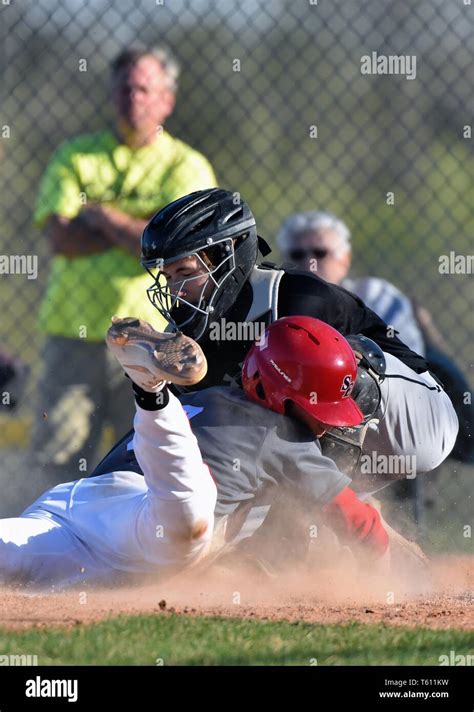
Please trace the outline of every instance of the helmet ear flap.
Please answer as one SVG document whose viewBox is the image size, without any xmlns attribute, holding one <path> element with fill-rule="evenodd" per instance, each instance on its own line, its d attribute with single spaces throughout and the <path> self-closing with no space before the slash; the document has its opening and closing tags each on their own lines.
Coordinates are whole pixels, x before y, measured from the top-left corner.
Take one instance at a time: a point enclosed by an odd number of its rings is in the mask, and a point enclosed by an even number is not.
<svg viewBox="0 0 474 712">
<path fill-rule="evenodd" d="M 251 384 L 254 391 L 256 395 L 262 402 L 266 402 L 266 396 L 261 377 L 260 373 L 258 369 L 256 369 L 250 379 Z"/>
</svg>

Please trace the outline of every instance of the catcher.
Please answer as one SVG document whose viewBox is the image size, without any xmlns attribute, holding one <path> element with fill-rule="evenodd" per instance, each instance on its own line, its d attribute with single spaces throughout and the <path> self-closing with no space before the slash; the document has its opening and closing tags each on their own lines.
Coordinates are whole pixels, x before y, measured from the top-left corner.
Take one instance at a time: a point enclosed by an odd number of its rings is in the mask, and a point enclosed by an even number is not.
<svg viewBox="0 0 474 712">
<path fill-rule="evenodd" d="M 275 322 L 268 328 L 264 341 L 252 348 L 244 370 L 245 395 L 240 389 L 212 388 L 184 396 L 184 408 L 166 385 L 191 386 L 205 377 L 207 362 L 196 342 L 182 334 L 160 334 L 143 321 L 114 319 L 106 341 L 132 382 L 136 405 L 133 435 L 123 439 L 88 478 L 62 484 L 47 491 L 18 518 L 0 520 L 0 580 L 4 583 L 56 588 L 74 584 L 123 582 L 131 574 L 173 574 L 202 560 L 209 551 L 214 525 L 214 513 L 227 542 L 237 536 L 245 523 L 249 501 L 272 503 L 277 491 L 298 499 L 312 515 L 319 511 L 346 541 L 374 560 L 386 554 L 389 538 L 377 510 L 361 502 L 348 487 L 351 480 L 321 453 L 318 439 L 329 427 L 358 425 L 364 416 L 351 395 L 357 372 L 356 358 L 346 339 L 325 323 L 306 317 L 293 317 Z"/>
<path fill-rule="evenodd" d="M 147 225 L 142 237 L 142 263 L 154 280 L 148 291 L 149 299 L 168 322 L 199 342 L 209 363 L 208 374 L 199 387 L 238 383 L 243 360 L 252 344 L 268 324 L 281 317 L 293 315 L 311 316 L 325 321 L 344 335 L 358 340 L 355 347 L 364 366 L 357 379 L 360 402 L 365 401 L 368 407 L 367 418 L 379 419 L 378 428 L 338 433 L 338 440 L 327 445 L 345 457 L 353 451 L 357 458 L 350 464 L 351 470 L 358 465 L 362 454 L 371 455 L 377 480 L 380 484 L 379 458 L 410 456 L 417 470 L 404 473 L 412 477 L 435 468 L 447 457 L 454 445 L 458 430 L 458 420 L 450 400 L 439 381 L 429 372 L 427 362 L 393 335 L 385 323 L 356 296 L 339 286 L 327 283 L 316 275 L 292 269 L 279 270 L 265 263 L 256 267 L 258 251 L 268 255 L 269 248 L 258 235 L 255 219 L 247 204 L 236 194 L 217 188 L 192 193 L 171 203 L 156 214 Z"/>
</svg>

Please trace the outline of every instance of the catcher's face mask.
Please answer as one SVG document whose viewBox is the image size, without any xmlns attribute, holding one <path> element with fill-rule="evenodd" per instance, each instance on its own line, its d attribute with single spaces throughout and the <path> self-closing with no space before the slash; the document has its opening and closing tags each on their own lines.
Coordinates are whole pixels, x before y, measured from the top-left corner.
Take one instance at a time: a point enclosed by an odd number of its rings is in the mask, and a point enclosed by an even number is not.
<svg viewBox="0 0 474 712">
<path fill-rule="evenodd" d="M 225 281 L 235 269 L 235 258 L 233 240 L 229 238 L 214 243 L 210 249 L 178 256 L 171 259 L 158 261 L 155 267 L 145 267 L 153 279 L 153 284 L 146 290 L 149 300 L 166 320 L 175 328 L 186 333 L 192 333 L 194 339 L 199 339 L 206 329 L 209 319 L 214 312 L 216 299 L 224 288 Z"/>
</svg>

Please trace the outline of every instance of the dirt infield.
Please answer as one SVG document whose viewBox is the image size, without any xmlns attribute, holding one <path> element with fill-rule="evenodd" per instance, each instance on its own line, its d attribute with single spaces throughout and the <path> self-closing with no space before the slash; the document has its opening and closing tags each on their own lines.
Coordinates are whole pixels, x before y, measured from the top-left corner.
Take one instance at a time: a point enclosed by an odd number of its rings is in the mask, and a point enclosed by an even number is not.
<svg viewBox="0 0 474 712">
<path fill-rule="evenodd" d="M 220 570 L 210 573 L 181 576 L 166 583 L 155 583 L 112 590 L 80 591 L 48 595 L 35 595 L 3 590 L 0 612 L 0 626 L 8 628 L 21 628 L 52 626 L 72 626 L 84 623 L 93 623 L 118 614 L 156 613 L 162 615 L 171 612 L 186 615 L 204 615 L 329 623 L 339 623 L 353 621 L 372 623 L 383 621 L 391 625 L 422 626 L 441 629 L 454 628 L 468 630 L 474 629 L 474 557 L 451 557 L 438 558 L 433 565 L 433 576 L 429 585 L 420 582 L 363 576 L 325 570 L 317 575 L 301 574 L 269 579 L 260 574 Z"/>
</svg>

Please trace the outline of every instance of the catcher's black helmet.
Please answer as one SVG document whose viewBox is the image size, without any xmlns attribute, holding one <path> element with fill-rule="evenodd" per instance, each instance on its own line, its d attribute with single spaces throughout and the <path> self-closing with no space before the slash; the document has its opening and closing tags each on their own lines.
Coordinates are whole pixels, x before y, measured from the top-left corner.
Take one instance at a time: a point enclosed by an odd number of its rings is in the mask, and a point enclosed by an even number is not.
<svg viewBox="0 0 474 712">
<path fill-rule="evenodd" d="M 150 301 L 171 324 L 196 340 L 202 339 L 208 332 L 211 321 L 218 321 L 233 304 L 255 265 L 259 246 L 263 254 L 270 252 L 265 242 L 258 237 L 255 219 L 249 207 L 237 194 L 218 188 L 214 188 L 191 193 L 174 201 L 158 212 L 150 221 L 143 232 L 141 245 L 143 265 L 153 278 L 153 284 L 147 291 Z M 203 270 L 209 275 L 202 289 L 197 303 L 191 303 L 184 298 L 183 284 L 197 277 L 192 276 L 180 280 L 179 289 L 175 285 L 174 296 L 163 274 L 165 266 L 190 255 L 196 255 Z"/>
</svg>

